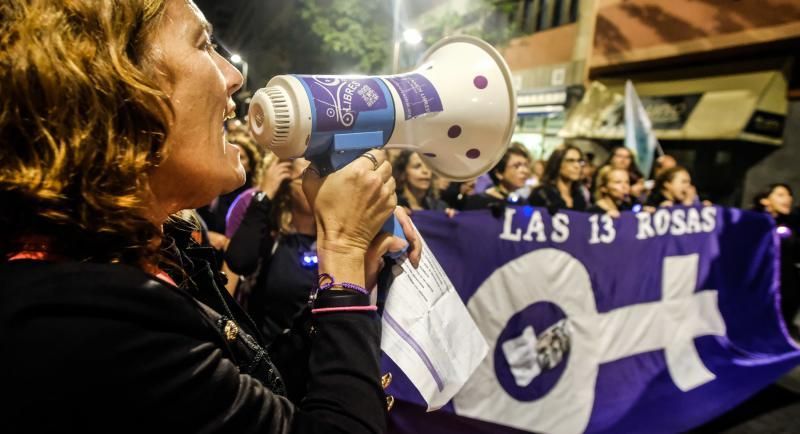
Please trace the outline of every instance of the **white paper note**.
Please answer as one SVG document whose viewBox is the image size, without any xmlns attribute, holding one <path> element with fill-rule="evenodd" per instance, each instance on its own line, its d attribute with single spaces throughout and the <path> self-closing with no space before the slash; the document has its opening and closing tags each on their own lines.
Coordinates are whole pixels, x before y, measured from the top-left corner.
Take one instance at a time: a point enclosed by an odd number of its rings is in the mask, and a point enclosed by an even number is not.
<svg viewBox="0 0 800 434">
<path fill-rule="evenodd" d="M 407 260 L 403 260 L 392 269 L 395 277 L 388 294 L 384 309 L 381 348 L 399 367 L 415 386 L 427 403 L 429 412 L 446 404 L 462 387 L 488 353 L 488 345 L 447 276 L 425 242 L 421 239 L 423 247 L 421 262 L 415 270 Z"/>
</svg>

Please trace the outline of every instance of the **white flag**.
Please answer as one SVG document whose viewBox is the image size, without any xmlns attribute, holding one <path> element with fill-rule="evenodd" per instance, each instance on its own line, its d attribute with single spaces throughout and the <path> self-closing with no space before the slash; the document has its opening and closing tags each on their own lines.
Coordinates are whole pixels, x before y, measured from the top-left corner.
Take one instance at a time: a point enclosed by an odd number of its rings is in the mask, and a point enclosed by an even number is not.
<svg viewBox="0 0 800 434">
<path fill-rule="evenodd" d="M 625 146 L 635 152 L 638 167 L 647 178 L 650 174 L 656 149 L 659 145 L 656 137 L 652 130 L 652 124 L 643 105 L 634 88 L 632 81 L 627 80 L 625 90 Z"/>
</svg>

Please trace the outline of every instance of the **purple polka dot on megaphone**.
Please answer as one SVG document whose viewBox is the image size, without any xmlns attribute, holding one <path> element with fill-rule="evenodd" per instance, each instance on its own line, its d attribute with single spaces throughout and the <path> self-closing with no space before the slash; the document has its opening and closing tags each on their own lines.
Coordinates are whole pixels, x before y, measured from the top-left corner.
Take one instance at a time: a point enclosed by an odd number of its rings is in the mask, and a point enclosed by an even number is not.
<svg viewBox="0 0 800 434">
<path fill-rule="evenodd" d="M 427 157 L 434 158 L 437 156 L 435 153 L 424 153 L 423 155 Z"/>
<path fill-rule="evenodd" d="M 466 154 L 467 158 L 474 159 L 475 159 L 479 158 L 481 153 L 480 150 L 474 148 L 469 150 L 468 150 Z"/>
<path fill-rule="evenodd" d="M 462 131 L 461 127 L 457 125 L 454 125 L 449 128 L 448 133 L 448 137 L 452 138 L 456 138 L 460 136 Z"/>
<path fill-rule="evenodd" d="M 488 85 L 488 80 L 485 76 L 479 75 L 474 78 L 473 82 L 476 88 L 481 89 L 485 89 Z"/>
</svg>

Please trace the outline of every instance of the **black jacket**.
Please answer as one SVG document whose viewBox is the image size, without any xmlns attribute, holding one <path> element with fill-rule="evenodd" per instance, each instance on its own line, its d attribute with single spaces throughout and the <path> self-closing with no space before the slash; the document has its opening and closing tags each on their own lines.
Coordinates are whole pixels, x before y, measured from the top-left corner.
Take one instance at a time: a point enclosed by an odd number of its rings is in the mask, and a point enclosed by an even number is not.
<svg viewBox="0 0 800 434">
<path fill-rule="evenodd" d="M 271 390 L 282 382 L 268 371 L 273 367 L 268 358 L 255 359 L 237 349 L 249 336 L 258 341 L 258 333 L 223 289 L 214 288 L 217 278 L 204 260 L 184 258 L 188 284 L 186 290 L 167 285 L 136 268 L 123 265 L 21 260 L 0 264 L 0 392 L 5 396 L 0 415 L 3 432 L 56 432 L 291 433 L 372 433 L 385 431 L 385 398 L 379 382 L 379 320 L 375 314 L 345 313 L 320 315 L 314 322 L 309 355 L 298 357 L 276 350 L 285 360 L 275 360 L 277 366 L 301 366 L 307 374 L 303 399 L 296 405 Z M 241 328 L 233 342 L 228 339 L 223 326 L 230 315 Z"/>
<path fill-rule="evenodd" d="M 538 207 L 546 207 L 553 215 L 557 210 L 564 209 L 570 209 L 576 211 L 585 211 L 588 205 L 586 200 L 582 193 L 580 183 L 574 182 L 571 189 L 571 194 L 573 206 L 569 208 L 555 185 L 549 184 L 543 184 L 534 189 L 528 200 L 530 205 Z"/>
<path fill-rule="evenodd" d="M 300 263 L 300 258 L 303 252 L 310 252 L 315 239 L 312 235 L 290 234 L 273 237 L 272 233 L 278 229 L 271 226 L 269 216 L 274 203 L 265 197 L 264 200 L 252 200 L 248 207 L 238 228 L 233 235 L 225 253 L 225 260 L 233 272 L 244 276 L 248 283 L 245 297 L 248 312 L 255 321 L 266 342 L 270 343 L 285 329 L 290 326 L 294 318 L 304 307 L 308 298 L 309 291 L 317 282 L 317 268 L 304 268 Z"/>
</svg>

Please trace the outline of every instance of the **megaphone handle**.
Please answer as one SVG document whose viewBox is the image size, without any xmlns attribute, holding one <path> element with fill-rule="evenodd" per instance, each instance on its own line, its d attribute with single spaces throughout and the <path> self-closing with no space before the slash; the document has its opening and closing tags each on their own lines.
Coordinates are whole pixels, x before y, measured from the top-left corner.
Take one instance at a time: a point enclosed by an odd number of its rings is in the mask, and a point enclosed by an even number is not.
<svg viewBox="0 0 800 434">
<path fill-rule="evenodd" d="M 402 239 L 407 241 L 403 229 L 398 220 L 396 216 L 392 215 L 384 224 L 382 228 L 382 231 L 394 236 Z M 408 245 L 402 249 L 394 252 L 388 252 L 387 255 L 393 259 L 398 259 L 404 255 L 408 248 Z"/>
</svg>

